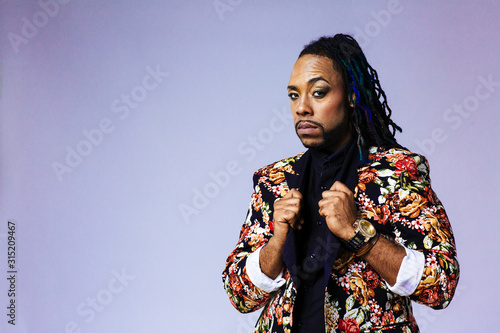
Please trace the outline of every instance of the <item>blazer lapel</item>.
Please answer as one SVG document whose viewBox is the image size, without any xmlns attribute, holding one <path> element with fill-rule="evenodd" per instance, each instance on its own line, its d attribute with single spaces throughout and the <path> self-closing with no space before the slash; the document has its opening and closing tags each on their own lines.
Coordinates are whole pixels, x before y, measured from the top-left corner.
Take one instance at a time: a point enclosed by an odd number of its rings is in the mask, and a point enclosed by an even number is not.
<svg viewBox="0 0 500 333">
<path fill-rule="evenodd" d="M 289 229 L 283 251 L 283 258 L 286 265 L 290 273 L 292 280 L 297 288 L 299 281 L 298 276 L 298 269 L 296 254 L 296 241 L 294 233 L 292 229 Z M 302 156 L 292 167 L 294 173 L 285 172 L 285 178 L 288 185 L 289 189 L 296 188 L 300 191 L 303 183 L 303 178 L 310 160 L 310 153 L 308 149 Z"/>
<path fill-rule="evenodd" d="M 292 166 L 293 173 L 287 172 L 285 170 L 284 174 L 286 181 L 288 185 L 289 189 L 296 188 L 300 189 L 302 185 L 304 175 L 310 159 L 310 153 L 308 149 Z"/>
</svg>

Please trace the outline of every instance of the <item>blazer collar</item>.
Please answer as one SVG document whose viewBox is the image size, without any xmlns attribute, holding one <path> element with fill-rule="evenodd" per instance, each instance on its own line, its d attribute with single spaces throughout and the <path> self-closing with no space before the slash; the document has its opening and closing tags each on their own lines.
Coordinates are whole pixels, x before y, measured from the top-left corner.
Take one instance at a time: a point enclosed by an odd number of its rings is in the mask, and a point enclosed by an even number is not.
<svg viewBox="0 0 500 333">
<path fill-rule="evenodd" d="M 284 174 L 286 181 L 288 185 L 289 189 L 296 188 L 301 189 L 303 182 L 303 176 L 305 175 L 306 169 L 311 157 L 311 153 L 308 149 L 292 166 L 293 173 L 285 171 Z"/>
</svg>

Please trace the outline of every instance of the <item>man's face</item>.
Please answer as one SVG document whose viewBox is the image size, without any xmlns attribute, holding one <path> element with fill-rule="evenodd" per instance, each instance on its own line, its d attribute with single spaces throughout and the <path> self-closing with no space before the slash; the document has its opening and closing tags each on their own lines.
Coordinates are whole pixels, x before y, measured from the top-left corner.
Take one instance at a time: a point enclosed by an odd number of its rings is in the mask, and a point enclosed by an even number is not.
<svg viewBox="0 0 500 333">
<path fill-rule="evenodd" d="M 293 68 L 288 87 L 291 109 L 297 134 L 305 147 L 323 149 L 332 153 L 343 147 L 349 140 L 353 132 L 346 109 L 346 102 L 343 81 L 340 73 L 334 69 L 332 59 L 323 56 L 305 55 L 298 59 Z"/>
</svg>

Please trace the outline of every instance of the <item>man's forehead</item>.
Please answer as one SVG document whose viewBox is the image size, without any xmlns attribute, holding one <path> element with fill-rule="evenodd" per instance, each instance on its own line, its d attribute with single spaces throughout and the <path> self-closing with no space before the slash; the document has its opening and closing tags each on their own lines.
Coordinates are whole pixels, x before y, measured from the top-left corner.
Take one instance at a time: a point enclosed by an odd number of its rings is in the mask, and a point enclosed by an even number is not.
<svg viewBox="0 0 500 333">
<path fill-rule="evenodd" d="M 334 69 L 333 62 L 330 58 L 324 56 L 312 55 L 304 55 L 297 60 L 292 70 L 290 78 L 290 85 L 294 85 L 302 82 L 318 81 L 314 79 L 321 78 L 326 79 L 329 83 L 333 78 L 337 79 L 337 76 L 340 76 L 340 73 Z"/>
</svg>

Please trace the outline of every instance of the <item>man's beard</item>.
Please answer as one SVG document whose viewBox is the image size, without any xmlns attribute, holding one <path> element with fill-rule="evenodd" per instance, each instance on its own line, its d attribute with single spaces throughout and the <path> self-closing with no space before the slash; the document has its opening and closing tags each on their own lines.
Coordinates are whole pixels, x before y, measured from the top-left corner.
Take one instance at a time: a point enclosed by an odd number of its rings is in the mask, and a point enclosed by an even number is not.
<svg viewBox="0 0 500 333">
<path fill-rule="evenodd" d="M 321 131 L 321 138 L 323 139 L 315 143 L 310 144 L 306 144 L 302 138 L 298 134 L 297 125 L 298 127 L 299 122 L 295 125 L 295 129 L 298 136 L 302 143 L 306 148 L 310 148 L 320 150 L 330 150 L 329 148 L 337 146 L 344 138 L 344 137 L 349 130 L 349 122 L 347 117 L 344 117 L 342 122 L 337 126 L 329 131 L 325 131 L 324 127 L 320 123 L 313 121 L 309 120 L 307 121 L 317 126 Z M 338 147 L 339 149 L 342 147 Z"/>
</svg>

